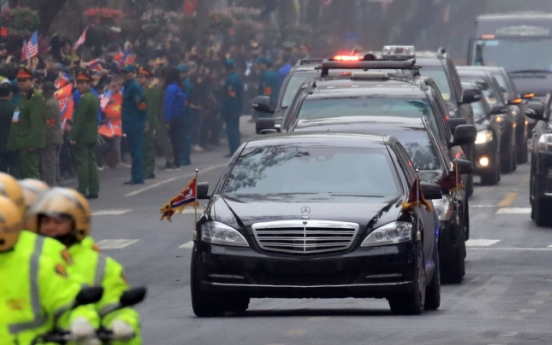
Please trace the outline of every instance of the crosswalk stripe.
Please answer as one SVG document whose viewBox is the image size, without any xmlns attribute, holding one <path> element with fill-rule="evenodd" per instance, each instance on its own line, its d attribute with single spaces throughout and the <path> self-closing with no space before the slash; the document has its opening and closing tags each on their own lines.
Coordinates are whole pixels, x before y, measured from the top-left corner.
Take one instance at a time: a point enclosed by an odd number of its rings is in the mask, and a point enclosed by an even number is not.
<svg viewBox="0 0 552 345">
<path fill-rule="evenodd" d="M 98 216 L 117 215 L 121 215 L 132 211 L 127 209 L 123 209 L 121 210 L 105 210 L 97 211 L 92 213 L 92 216 Z"/>
<path fill-rule="evenodd" d="M 501 208 L 495 213 L 498 214 L 530 214 L 531 212 L 531 208 Z"/>
<path fill-rule="evenodd" d="M 193 248 L 193 241 L 188 241 L 190 242 L 187 242 L 179 246 L 178 248 L 184 248 L 189 249 Z"/>
<path fill-rule="evenodd" d="M 101 240 L 96 243 L 96 244 L 101 250 L 122 249 L 131 245 L 134 244 L 140 240 L 138 239 L 104 239 L 106 240 Z"/>
<path fill-rule="evenodd" d="M 500 242 L 500 240 L 482 239 L 471 239 L 467 241 L 466 242 L 466 247 L 489 247 L 499 242 Z"/>
</svg>

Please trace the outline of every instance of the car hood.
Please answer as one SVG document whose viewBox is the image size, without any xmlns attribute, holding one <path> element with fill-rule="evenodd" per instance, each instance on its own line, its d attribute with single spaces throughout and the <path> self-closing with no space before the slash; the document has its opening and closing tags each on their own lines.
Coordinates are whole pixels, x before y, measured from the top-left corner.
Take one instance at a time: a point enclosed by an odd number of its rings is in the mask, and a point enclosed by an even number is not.
<svg viewBox="0 0 552 345">
<path fill-rule="evenodd" d="M 511 73 L 510 76 L 516 87 L 521 94 L 535 93 L 536 96 L 541 96 L 551 92 L 552 90 L 552 74 L 548 73 L 525 73 L 521 74 Z"/>
<path fill-rule="evenodd" d="M 303 210 L 307 205 L 311 212 L 306 214 L 309 220 L 321 220 L 351 222 L 359 225 L 362 230 L 368 225 L 375 227 L 397 220 L 401 212 L 401 200 L 400 196 L 385 198 L 355 197 L 332 197 L 324 199 L 304 198 L 296 198 L 292 200 L 283 198 L 279 200 L 275 198 L 243 199 L 234 199 L 229 197 L 215 196 L 206 211 L 209 219 L 222 222 L 238 229 L 245 229 L 251 235 L 251 225 L 255 223 L 288 220 L 303 220 Z"/>
</svg>

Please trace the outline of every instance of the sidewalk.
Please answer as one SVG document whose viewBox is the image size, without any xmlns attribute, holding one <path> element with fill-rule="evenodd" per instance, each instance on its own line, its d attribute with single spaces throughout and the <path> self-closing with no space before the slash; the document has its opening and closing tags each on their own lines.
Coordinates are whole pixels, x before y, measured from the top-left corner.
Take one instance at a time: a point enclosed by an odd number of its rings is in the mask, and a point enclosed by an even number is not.
<svg viewBox="0 0 552 345">
<path fill-rule="evenodd" d="M 224 135 L 220 141 L 221 145 L 201 152 L 195 152 L 192 150 L 191 156 L 192 166 L 201 166 L 213 162 L 220 162 L 224 160 L 223 156 L 228 153 L 227 141 Z M 126 165 L 115 169 L 106 169 L 99 172 L 101 190 L 100 194 L 104 194 L 105 190 L 106 182 L 120 181 L 121 184 L 130 178 L 130 165 Z M 250 121 L 252 115 L 245 115 L 240 118 L 240 131 L 242 138 L 242 143 L 255 135 L 255 123 Z M 157 179 L 162 178 L 171 173 L 161 169 L 165 166 L 165 161 L 163 157 L 158 156 L 156 159 L 156 171 Z M 61 186 L 67 187 L 76 188 L 77 184 L 77 177 L 76 175 L 68 179 L 61 181 Z M 183 167 L 183 170 L 189 170 L 191 167 Z M 157 180 L 146 180 L 155 182 Z M 107 183 L 108 186 L 112 183 Z"/>
</svg>

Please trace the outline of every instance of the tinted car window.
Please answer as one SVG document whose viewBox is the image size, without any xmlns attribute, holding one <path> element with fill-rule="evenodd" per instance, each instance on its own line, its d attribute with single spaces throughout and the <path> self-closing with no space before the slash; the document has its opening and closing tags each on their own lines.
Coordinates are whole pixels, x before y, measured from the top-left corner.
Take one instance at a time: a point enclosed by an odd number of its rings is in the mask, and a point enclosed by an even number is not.
<svg viewBox="0 0 552 345">
<path fill-rule="evenodd" d="M 472 103 L 473 112 L 474 116 L 475 119 L 479 119 L 484 117 L 486 116 L 485 111 L 485 109 L 482 103 L 481 102 L 483 101 L 479 101 L 479 102 Z"/>
<path fill-rule="evenodd" d="M 429 67 L 424 67 L 420 69 L 420 75 L 429 77 L 433 79 L 437 85 L 441 93 L 444 100 L 447 101 L 451 99 L 451 91 L 447 76 L 443 68 L 433 67 L 435 68 Z"/>
<path fill-rule="evenodd" d="M 419 128 L 421 129 L 403 130 L 388 134 L 397 138 L 405 149 L 416 169 L 425 170 L 436 170 L 440 168 L 439 160 L 434 146 L 432 143 L 426 130 Z"/>
<path fill-rule="evenodd" d="M 252 196 L 278 195 L 285 194 L 333 194 L 379 196 L 393 196 L 398 194 L 400 190 L 398 179 L 388 152 L 384 149 L 368 149 L 344 147 L 326 147 L 272 146 L 268 147 L 246 149 L 238 159 L 225 183 L 224 194 L 237 197 L 241 195 Z"/>
<path fill-rule="evenodd" d="M 423 117 L 427 118 L 431 121 L 434 116 L 432 109 L 428 101 L 421 99 L 389 98 L 372 97 L 368 98 L 344 98 L 322 99 L 306 99 L 303 103 L 298 116 L 299 119 L 313 119 L 330 118 L 348 116 L 383 116 L 387 115 L 394 116 L 416 118 Z"/>
<path fill-rule="evenodd" d="M 507 81 L 501 73 L 493 73 L 493 75 L 496 79 L 500 87 L 503 92 L 505 100 L 509 98 L 509 90 Z"/>
<path fill-rule="evenodd" d="M 489 105 L 496 105 L 499 101 L 499 96 L 495 94 L 493 89 L 492 88 L 484 79 L 479 77 L 463 76 L 461 81 L 475 84 L 477 87 L 481 89 Z"/>
<path fill-rule="evenodd" d="M 310 78 L 318 76 L 321 72 L 314 70 L 313 71 L 295 72 L 290 78 L 283 95 L 281 107 L 286 108 L 290 106 L 297 92 L 303 83 Z"/>
</svg>

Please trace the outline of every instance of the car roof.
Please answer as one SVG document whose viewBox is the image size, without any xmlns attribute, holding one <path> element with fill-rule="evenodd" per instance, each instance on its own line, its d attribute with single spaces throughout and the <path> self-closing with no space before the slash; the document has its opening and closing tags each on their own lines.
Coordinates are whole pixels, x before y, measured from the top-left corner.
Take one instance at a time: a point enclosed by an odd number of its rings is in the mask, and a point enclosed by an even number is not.
<svg viewBox="0 0 552 345">
<path fill-rule="evenodd" d="M 248 141 L 247 148 L 256 147 L 261 147 L 287 145 L 291 144 L 296 145 L 330 147 L 378 148 L 384 148 L 388 141 L 388 137 L 362 134 L 342 133 L 329 133 L 325 132 L 319 133 L 314 132 L 310 133 L 291 133 L 267 135 L 261 135 L 254 137 Z"/>
<path fill-rule="evenodd" d="M 478 68 L 471 68 L 471 66 L 463 66 L 461 67 L 457 67 L 457 69 L 458 73 L 462 76 L 485 76 L 494 78 L 491 74 L 489 70 L 482 69 Z"/>
<path fill-rule="evenodd" d="M 552 13 L 543 12 L 529 11 L 523 12 L 515 12 L 507 13 L 491 14 L 481 15 L 477 17 L 477 20 L 494 20 L 515 19 L 519 19 L 519 17 L 527 17 L 541 19 L 552 19 Z"/>
<path fill-rule="evenodd" d="M 415 84 L 411 82 L 402 80 L 360 80 L 348 78 L 335 79 L 316 81 L 316 86 L 312 94 L 308 95 L 308 99 L 317 98 L 355 97 L 370 96 L 395 97 L 397 96 L 413 98 L 426 98 L 426 94 Z"/>
<path fill-rule="evenodd" d="M 296 128 L 301 129 L 310 128 L 314 128 L 318 126 L 335 126 L 336 130 L 345 130 L 353 127 L 358 130 L 362 131 L 365 128 L 371 128 L 375 126 L 379 129 L 384 130 L 390 130 L 425 129 L 427 121 L 423 118 L 410 118 L 384 115 L 379 116 L 353 116 L 302 120 L 297 124 Z"/>
</svg>

